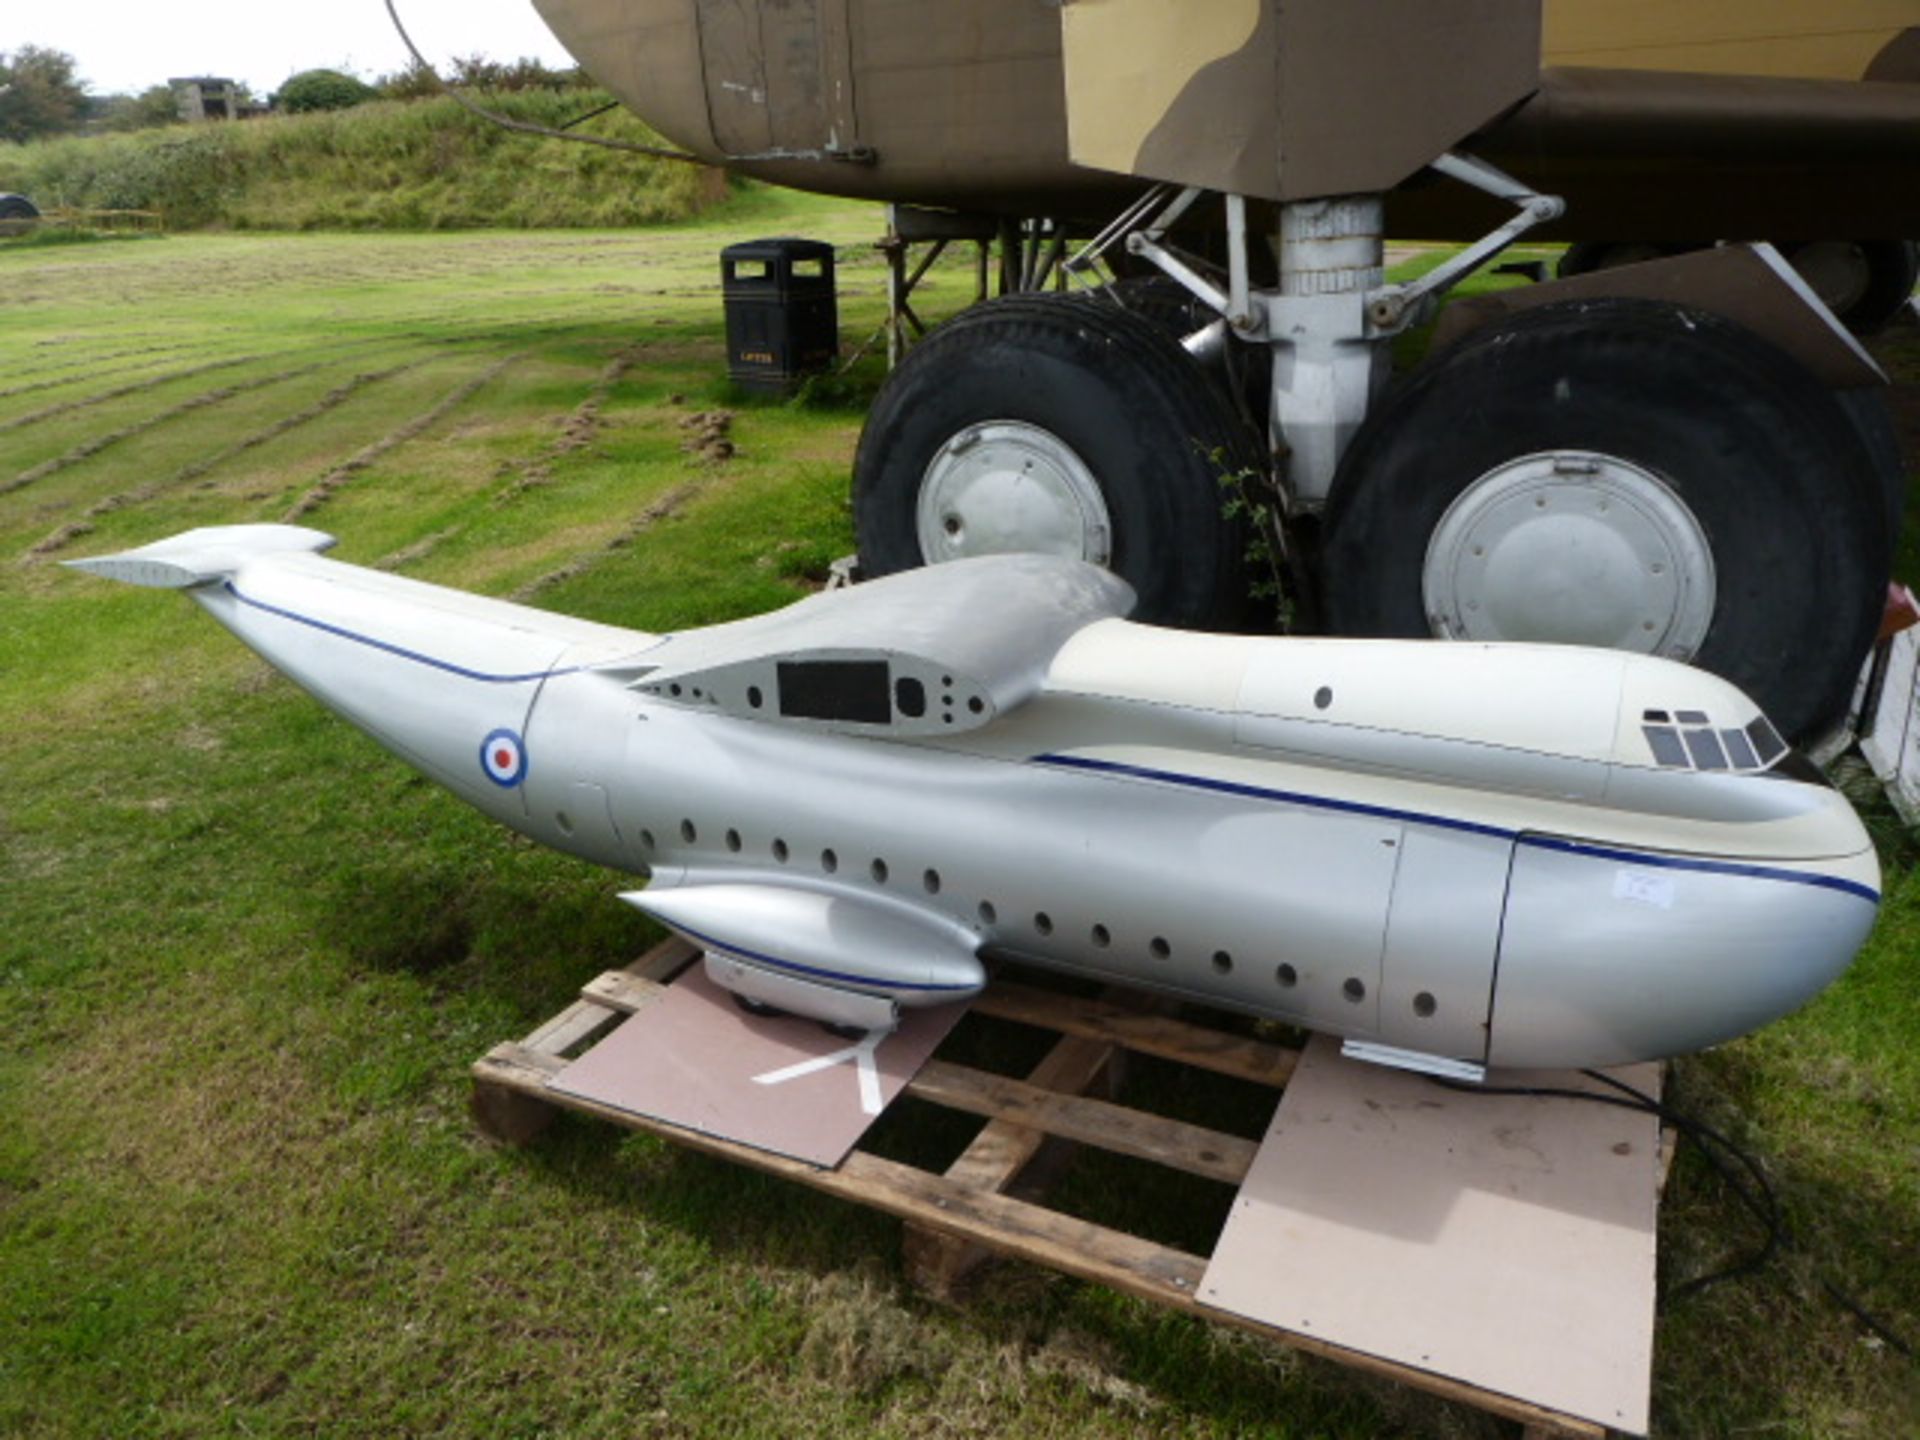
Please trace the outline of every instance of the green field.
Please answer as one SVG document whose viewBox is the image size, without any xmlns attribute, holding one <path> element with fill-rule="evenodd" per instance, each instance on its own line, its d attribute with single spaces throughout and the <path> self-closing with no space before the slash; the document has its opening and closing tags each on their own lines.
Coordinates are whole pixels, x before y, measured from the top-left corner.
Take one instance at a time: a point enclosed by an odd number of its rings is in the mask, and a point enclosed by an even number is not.
<svg viewBox="0 0 1920 1440">
<path fill-rule="evenodd" d="M 465 1114 L 470 1061 L 561 1008 L 583 982 L 658 935 L 614 896 L 621 878 L 536 849 L 481 820 L 307 700 L 179 598 L 103 584 L 54 563 L 207 524 L 297 518 L 339 535 L 338 557 L 646 630 L 758 612 L 806 592 L 851 545 L 846 474 L 878 359 L 793 404 L 747 403 L 725 385 L 715 252 L 732 238 L 798 232 L 840 242 L 845 342 L 866 342 L 883 313 L 876 209 L 747 190 L 697 222 L 652 230 L 343 236 L 223 235 L 0 249 L 0 1106 L 0 1433 L 9 1436 L 1492 1436 L 1509 1432 L 1487 1418 L 1032 1268 L 998 1268 L 964 1310 L 933 1308 L 900 1283 L 894 1223 L 654 1140 L 568 1120 L 523 1152 L 484 1143 Z M 1673 1096 L 1762 1153 L 1802 1244 L 1763 1274 L 1679 1302 L 1662 1318 L 1655 1379 L 1658 1434 L 1891 1437 L 1916 1434 L 1915 1369 L 1825 1296 L 1830 1279 L 1910 1336 L 1920 1332 L 1920 898 L 1910 843 L 1880 814 L 1890 879 L 1880 930 L 1854 971 L 1806 1013 L 1675 1070 Z M 1219 1198 L 1097 1161 L 1070 1173 L 1062 1196 L 1091 1217 L 1145 1223 L 1184 1245 L 1206 1245 Z M 1707 1270 L 1752 1243 L 1754 1231 L 1696 1155 L 1682 1154 L 1661 1234 L 1670 1281 Z M 937 271 L 932 313 L 968 298 L 969 276 Z"/>
</svg>

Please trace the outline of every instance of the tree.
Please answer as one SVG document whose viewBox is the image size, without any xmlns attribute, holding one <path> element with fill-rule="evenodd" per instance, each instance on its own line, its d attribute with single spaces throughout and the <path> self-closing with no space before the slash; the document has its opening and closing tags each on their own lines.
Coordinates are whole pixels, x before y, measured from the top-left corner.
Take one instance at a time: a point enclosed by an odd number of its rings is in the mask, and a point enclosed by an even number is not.
<svg viewBox="0 0 1920 1440">
<path fill-rule="evenodd" d="M 535 58 L 525 57 L 509 62 L 498 62 L 476 54 L 453 59 L 451 83 L 464 88 L 495 91 L 519 91 L 536 89 L 559 90 L 583 87 L 592 83 L 578 66 L 556 71 Z"/>
<path fill-rule="evenodd" d="M 316 69 L 297 74 L 288 79 L 276 95 L 274 102 L 276 108 L 292 113 L 349 108 L 376 97 L 378 92 L 358 79 L 330 69 Z"/>
<path fill-rule="evenodd" d="M 138 95 L 116 94 L 100 97 L 90 97 L 89 113 L 104 129 L 120 131 L 150 128 L 176 123 L 179 119 L 177 96 L 171 86 L 162 84 L 149 87 Z"/>
<path fill-rule="evenodd" d="M 19 142 L 56 134 L 75 127 L 86 104 L 86 93 L 75 75 L 76 63 L 72 56 L 49 48 L 27 45 L 11 53 L 0 52 L 0 139 Z"/>
<path fill-rule="evenodd" d="M 382 98 L 393 100 L 412 100 L 424 98 L 441 93 L 444 87 L 431 67 L 413 59 L 405 69 L 381 77 L 374 83 Z"/>
</svg>

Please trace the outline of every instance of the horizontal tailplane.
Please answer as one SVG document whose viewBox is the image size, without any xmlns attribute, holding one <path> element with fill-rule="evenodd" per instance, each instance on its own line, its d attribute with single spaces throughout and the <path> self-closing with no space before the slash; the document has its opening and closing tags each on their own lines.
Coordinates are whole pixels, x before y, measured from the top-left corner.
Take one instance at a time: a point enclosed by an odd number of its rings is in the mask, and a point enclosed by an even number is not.
<svg viewBox="0 0 1920 1440">
<path fill-rule="evenodd" d="M 183 589 L 222 580 L 252 558 L 279 552 L 321 552 L 337 544 L 334 536 L 311 528 L 276 524 L 250 524 L 197 528 L 133 550 L 63 562 L 68 567 L 131 584 L 153 588 Z"/>
</svg>

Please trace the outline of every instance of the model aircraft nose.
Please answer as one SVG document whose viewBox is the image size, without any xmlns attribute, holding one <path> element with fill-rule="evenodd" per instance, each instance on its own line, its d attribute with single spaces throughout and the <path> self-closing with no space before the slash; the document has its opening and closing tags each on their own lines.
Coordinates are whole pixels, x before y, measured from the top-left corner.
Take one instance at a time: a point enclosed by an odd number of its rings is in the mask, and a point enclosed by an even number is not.
<svg viewBox="0 0 1920 1440">
<path fill-rule="evenodd" d="M 1501 1066 L 1604 1066 L 1695 1051 L 1743 1034 L 1800 1007 L 1840 975 L 1865 939 L 1876 915 L 1878 870 L 1870 849 L 1853 858 L 1847 872 L 1628 853 L 1548 837 L 1528 836 L 1516 847 L 1495 987 L 1488 1063 Z"/>
</svg>

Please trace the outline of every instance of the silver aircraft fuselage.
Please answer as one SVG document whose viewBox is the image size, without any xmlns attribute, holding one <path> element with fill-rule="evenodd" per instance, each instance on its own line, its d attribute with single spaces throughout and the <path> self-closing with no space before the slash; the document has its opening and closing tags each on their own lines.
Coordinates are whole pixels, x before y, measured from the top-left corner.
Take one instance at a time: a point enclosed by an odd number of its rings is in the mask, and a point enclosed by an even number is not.
<svg viewBox="0 0 1920 1440">
<path fill-rule="evenodd" d="M 1130 624 L 1126 586 L 1088 565 L 1032 555 L 982 558 L 881 580 L 737 624 L 661 637 L 573 619 L 322 559 L 319 532 L 267 526 L 204 530 L 77 566 L 137 583 L 180 588 L 319 700 L 458 796 L 534 840 L 652 881 L 627 898 L 704 947 L 710 973 L 742 997 L 835 1022 L 883 1026 L 903 1007 L 972 995 L 995 956 L 1204 1001 L 1341 1035 L 1374 1057 L 1418 1065 L 1593 1066 L 1674 1055 L 1729 1039 L 1799 1007 L 1844 970 L 1873 924 L 1880 876 L 1868 837 L 1847 802 L 1785 748 L 1741 692 L 1703 671 L 1622 651 L 1201 635 Z"/>
</svg>

